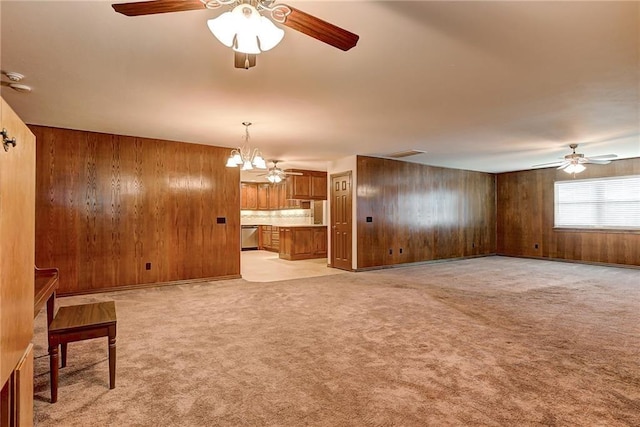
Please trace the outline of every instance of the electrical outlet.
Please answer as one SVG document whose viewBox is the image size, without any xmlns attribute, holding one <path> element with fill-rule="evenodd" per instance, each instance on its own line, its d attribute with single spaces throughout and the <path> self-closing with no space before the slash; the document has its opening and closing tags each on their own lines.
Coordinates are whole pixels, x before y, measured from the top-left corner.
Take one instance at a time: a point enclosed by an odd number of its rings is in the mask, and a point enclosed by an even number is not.
<svg viewBox="0 0 640 427">
<path fill-rule="evenodd" d="M 389 255 L 392 255 L 393 253 L 392 249 L 389 249 Z"/>
<path fill-rule="evenodd" d="M 145 269 L 147 270 L 151 270 L 151 263 L 149 262 L 148 261 L 145 265 Z"/>
<path fill-rule="evenodd" d="M 401 247 L 399 250 L 400 255 L 401 254 L 403 253 L 403 249 Z"/>
<path fill-rule="evenodd" d="M 535 243 L 534 246 L 535 249 L 538 249 L 539 248 L 539 244 L 537 243 Z"/>
</svg>

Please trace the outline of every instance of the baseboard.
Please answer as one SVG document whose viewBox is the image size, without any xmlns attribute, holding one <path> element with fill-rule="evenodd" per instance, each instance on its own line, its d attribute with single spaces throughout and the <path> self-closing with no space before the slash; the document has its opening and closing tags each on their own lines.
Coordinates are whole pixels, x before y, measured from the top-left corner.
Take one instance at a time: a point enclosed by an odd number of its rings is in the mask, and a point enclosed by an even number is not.
<svg viewBox="0 0 640 427">
<path fill-rule="evenodd" d="M 400 268 L 424 265 L 447 262 L 463 260 L 468 259 L 481 258 L 493 256 L 498 255 L 494 253 L 489 253 L 487 254 L 483 254 L 473 255 L 461 257 L 449 258 L 430 260 L 421 261 L 409 263 L 405 263 L 389 265 L 358 268 L 351 271 L 357 272 L 361 272 L 379 270 L 396 268 Z"/>
<path fill-rule="evenodd" d="M 235 279 L 240 279 L 241 277 L 239 274 L 237 275 L 220 276 L 205 278 L 199 278 L 165 282 L 150 283 L 129 285 L 105 288 L 84 290 L 71 292 L 62 292 L 57 294 L 57 296 L 61 297 L 92 294 L 97 293 L 103 293 L 123 291 L 149 288 L 167 286 L 171 286 L 187 284 Z"/>
<path fill-rule="evenodd" d="M 507 257 L 529 259 L 533 259 L 547 261 L 551 261 L 571 263 L 580 264 L 602 266 L 635 269 L 640 269 L 640 265 L 626 264 L 608 263 L 592 261 L 576 260 L 560 258 L 531 256 L 502 254 L 498 253 L 497 256 L 502 256 Z"/>
</svg>

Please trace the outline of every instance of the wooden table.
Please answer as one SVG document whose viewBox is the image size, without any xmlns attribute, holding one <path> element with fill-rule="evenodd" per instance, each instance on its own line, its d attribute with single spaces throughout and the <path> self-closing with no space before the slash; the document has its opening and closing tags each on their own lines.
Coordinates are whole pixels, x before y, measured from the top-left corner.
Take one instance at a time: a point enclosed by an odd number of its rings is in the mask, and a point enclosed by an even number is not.
<svg viewBox="0 0 640 427">
<path fill-rule="evenodd" d="M 54 317 L 55 299 L 56 291 L 58 287 L 58 281 L 59 273 L 57 268 L 45 268 L 41 269 L 35 266 L 35 279 L 34 283 L 35 287 L 34 292 L 34 319 L 46 303 L 47 307 L 47 326 L 49 327 Z"/>
</svg>

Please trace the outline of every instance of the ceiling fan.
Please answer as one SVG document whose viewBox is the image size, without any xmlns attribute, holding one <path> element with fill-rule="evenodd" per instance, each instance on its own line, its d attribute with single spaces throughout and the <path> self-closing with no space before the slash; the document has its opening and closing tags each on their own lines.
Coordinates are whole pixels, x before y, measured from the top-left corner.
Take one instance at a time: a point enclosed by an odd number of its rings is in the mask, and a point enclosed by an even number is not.
<svg viewBox="0 0 640 427">
<path fill-rule="evenodd" d="M 233 8 L 231 12 L 225 12 L 218 17 L 208 21 L 208 25 L 213 34 L 224 44 L 233 48 L 235 54 L 234 67 L 247 69 L 256 65 L 256 55 L 277 45 L 284 35 L 284 31 L 273 24 L 264 14 L 269 14 L 272 20 L 344 51 L 351 49 L 358 43 L 359 36 L 286 4 L 275 4 L 275 0 L 151 0 L 147 1 L 111 4 L 115 11 L 127 16 L 136 16 L 204 9 L 214 9 L 224 6 L 229 6 Z"/>
<path fill-rule="evenodd" d="M 542 164 L 534 165 L 531 167 L 558 166 L 557 170 L 563 170 L 568 173 L 578 173 L 583 171 L 586 169 L 584 164 L 608 164 L 613 159 L 617 158 L 617 155 L 613 154 L 609 154 L 589 157 L 585 157 L 583 153 L 576 153 L 577 144 L 573 143 L 568 146 L 572 149 L 572 153 L 566 155 L 559 161 Z"/>
<path fill-rule="evenodd" d="M 269 168 L 266 174 L 264 173 L 257 176 L 266 176 L 267 180 L 271 183 L 277 184 L 285 180 L 287 176 L 292 175 L 304 175 L 299 172 L 295 172 L 285 171 L 276 165 L 281 161 L 279 160 L 272 160 L 273 166 Z"/>
</svg>

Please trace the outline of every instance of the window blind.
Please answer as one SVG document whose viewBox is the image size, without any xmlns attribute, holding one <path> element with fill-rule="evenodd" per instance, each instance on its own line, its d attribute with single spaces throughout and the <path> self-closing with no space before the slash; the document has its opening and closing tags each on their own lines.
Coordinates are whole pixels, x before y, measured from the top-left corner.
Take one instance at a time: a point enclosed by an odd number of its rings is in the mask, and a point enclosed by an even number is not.
<svg viewBox="0 0 640 427">
<path fill-rule="evenodd" d="M 554 196 L 555 227 L 562 228 L 632 229 L 640 229 L 640 175 L 620 177 L 564 181 L 558 181 L 554 183 L 555 198 Z"/>
</svg>

